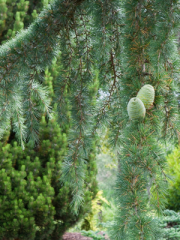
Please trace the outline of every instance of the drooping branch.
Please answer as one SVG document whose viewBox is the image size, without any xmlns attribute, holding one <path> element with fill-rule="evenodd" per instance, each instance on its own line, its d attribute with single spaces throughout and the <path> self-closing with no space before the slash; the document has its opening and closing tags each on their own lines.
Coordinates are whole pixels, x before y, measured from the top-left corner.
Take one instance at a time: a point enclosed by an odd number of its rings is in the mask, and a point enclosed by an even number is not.
<svg viewBox="0 0 180 240">
<path fill-rule="evenodd" d="M 1 101 L 4 103 L 0 107 L 1 122 L 3 122 L 7 114 L 5 110 L 6 109 L 10 112 L 8 117 L 13 117 L 14 112 L 9 110 L 9 108 L 4 108 L 5 105 L 13 105 L 13 103 L 17 90 L 21 96 L 22 102 L 19 102 L 19 106 L 22 112 L 26 112 L 27 108 L 25 104 L 23 104 L 24 98 L 26 98 L 24 90 L 29 86 L 29 79 L 37 85 L 38 77 L 36 80 L 35 76 L 45 70 L 47 66 L 51 65 L 52 60 L 57 53 L 58 40 L 58 36 L 68 25 L 70 29 L 73 25 L 73 18 L 77 8 L 79 7 L 84 0 L 60 0 L 52 2 L 44 11 L 43 9 L 36 21 L 27 29 L 20 32 L 16 37 L 0 47 L 0 91 Z M 41 89 L 38 94 L 34 94 L 34 99 L 45 99 L 44 96 L 46 95 L 45 90 Z M 29 125 L 32 129 L 34 128 L 38 129 L 38 121 L 34 121 L 36 126 Z M 35 120 L 37 112 L 32 110 L 31 115 L 33 115 Z M 48 108 L 46 105 L 45 113 Z M 43 106 L 43 101 L 41 101 L 41 102 Z M 28 119 L 24 119 L 25 122 Z M 33 135 L 32 131 L 30 135 Z"/>
</svg>

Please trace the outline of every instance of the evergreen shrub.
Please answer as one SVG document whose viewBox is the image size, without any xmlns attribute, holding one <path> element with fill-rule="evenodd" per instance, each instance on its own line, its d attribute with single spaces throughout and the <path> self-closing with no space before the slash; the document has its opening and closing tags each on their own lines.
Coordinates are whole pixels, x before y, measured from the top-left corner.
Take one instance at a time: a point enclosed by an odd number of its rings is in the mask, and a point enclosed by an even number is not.
<svg viewBox="0 0 180 240">
<path fill-rule="evenodd" d="M 15 141 L 11 141 L 11 144 L 7 143 L 4 147 L 2 142 L 0 146 L 1 151 L 0 158 L 0 239 L 14 239 L 16 238 L 25 240 L 38 239 L 61 239 L 62 234 L 71 226 L 72 226 L 91 209 L 91 199 L 96 195 L 96 180 L 95 178 L 96 166 L 94 162 L 94 152 L 92 151 L 87 161 L 85 189 L 85 201 L 83 205 L 80 209 L 78 215 L 72 215 L 70 204 L 72 200 L 72 195 L 68 183 L 64 185 L 59 181 L 61 174 L 62 161 L 67 149 L 67 136 L 59 127 L 55 120 L 52 120 L 47 124 L 43 116 L 40 131 L 40 144 L 35 147 L 30 141 L 24 151 Z"/>
<path fill-rule="evenodd" d="M 110 205 L 108 201 L 103 196 L 103 191 L 101 190 L 102 191 L 98 191 L 95 198 L 92 201 L 92 210 L 85 218 L 81 226 L 81 229 L 84 230 L 88 231 L 91 230 L 96 231 L 102 228 L 99 226 L 102 224 L 103 218 L 104 209 L 104 205 Z"/>
<path fill-rule="evenodd" d="M 167 156 L 167 160 L 168 166 L 166 172 L 166 173 L 168 177 L 168 183 L 167 199 L 167 203 L 166 208 L 176 211 L 179 211 L 180 209 L 180 146 L 177 146 L 172 153 Z"/>
</svg>

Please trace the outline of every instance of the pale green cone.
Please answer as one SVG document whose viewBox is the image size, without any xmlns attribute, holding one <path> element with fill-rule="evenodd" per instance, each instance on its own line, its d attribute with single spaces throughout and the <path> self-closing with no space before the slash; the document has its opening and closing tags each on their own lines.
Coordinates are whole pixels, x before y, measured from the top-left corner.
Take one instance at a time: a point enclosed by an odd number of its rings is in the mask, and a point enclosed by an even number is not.
<svg viewBox="0 0 180 240">
<path fill-rule="evenodd" d="M 137 95 L 138 98 L 143 102 L 146 109 L 150 109 L 153 105 L 154 100 L 155 96 L 155 91 L 153 86 L 149 84 L 147 84 L 143 86 L 139 91 Z"/>
<path fill-rule="evenodd" d="M 131 98 L 127 106 L 127 108 L 128 114 L 130 119 L 133 120 L 140 119 L 145 117 L 146 110 L 144 105 L 142 101 L 138 98 L 136 97 L 132 97 L 134 98 Z"/>
</svg>

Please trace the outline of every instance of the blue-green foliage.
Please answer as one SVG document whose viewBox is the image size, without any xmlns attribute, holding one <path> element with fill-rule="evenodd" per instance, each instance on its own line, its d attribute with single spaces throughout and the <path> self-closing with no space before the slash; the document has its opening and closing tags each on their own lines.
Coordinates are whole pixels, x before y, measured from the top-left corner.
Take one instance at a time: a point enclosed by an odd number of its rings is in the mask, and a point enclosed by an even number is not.
<svg viewBox="0 0 180 240">
<path fill-rule="evenodd" d="M 162 238 L 158 240 L 179 240 L 180 238 L 180 214 L 171 210 L 165 210 L 164 212 L 164 216 L 160 217 L 158 221 L 159 221 L 159 225 L 162 231 Z"/>
</svg>

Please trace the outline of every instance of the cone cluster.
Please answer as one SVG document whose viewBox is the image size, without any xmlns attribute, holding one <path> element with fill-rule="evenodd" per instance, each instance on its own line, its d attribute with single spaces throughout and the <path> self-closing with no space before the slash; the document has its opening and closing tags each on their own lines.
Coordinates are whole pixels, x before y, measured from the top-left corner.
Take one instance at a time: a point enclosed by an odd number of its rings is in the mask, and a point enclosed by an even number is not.
<svg viewBox="0 0 180 240">
<path fill-rule="evenodd" d="M 146 84 L 140 89 L 136 97 L 131 98 L 129 102 L 128 101 L 127 109 L 129 117 L 131 120 L 135 120 L 142 119 L 144 118 L 146 113 L 146 109 L 150 109 L 153 105 L 154 100 L 155 96 L 155 91 L 153 86 L 149 84 Z"/>
</svg>

